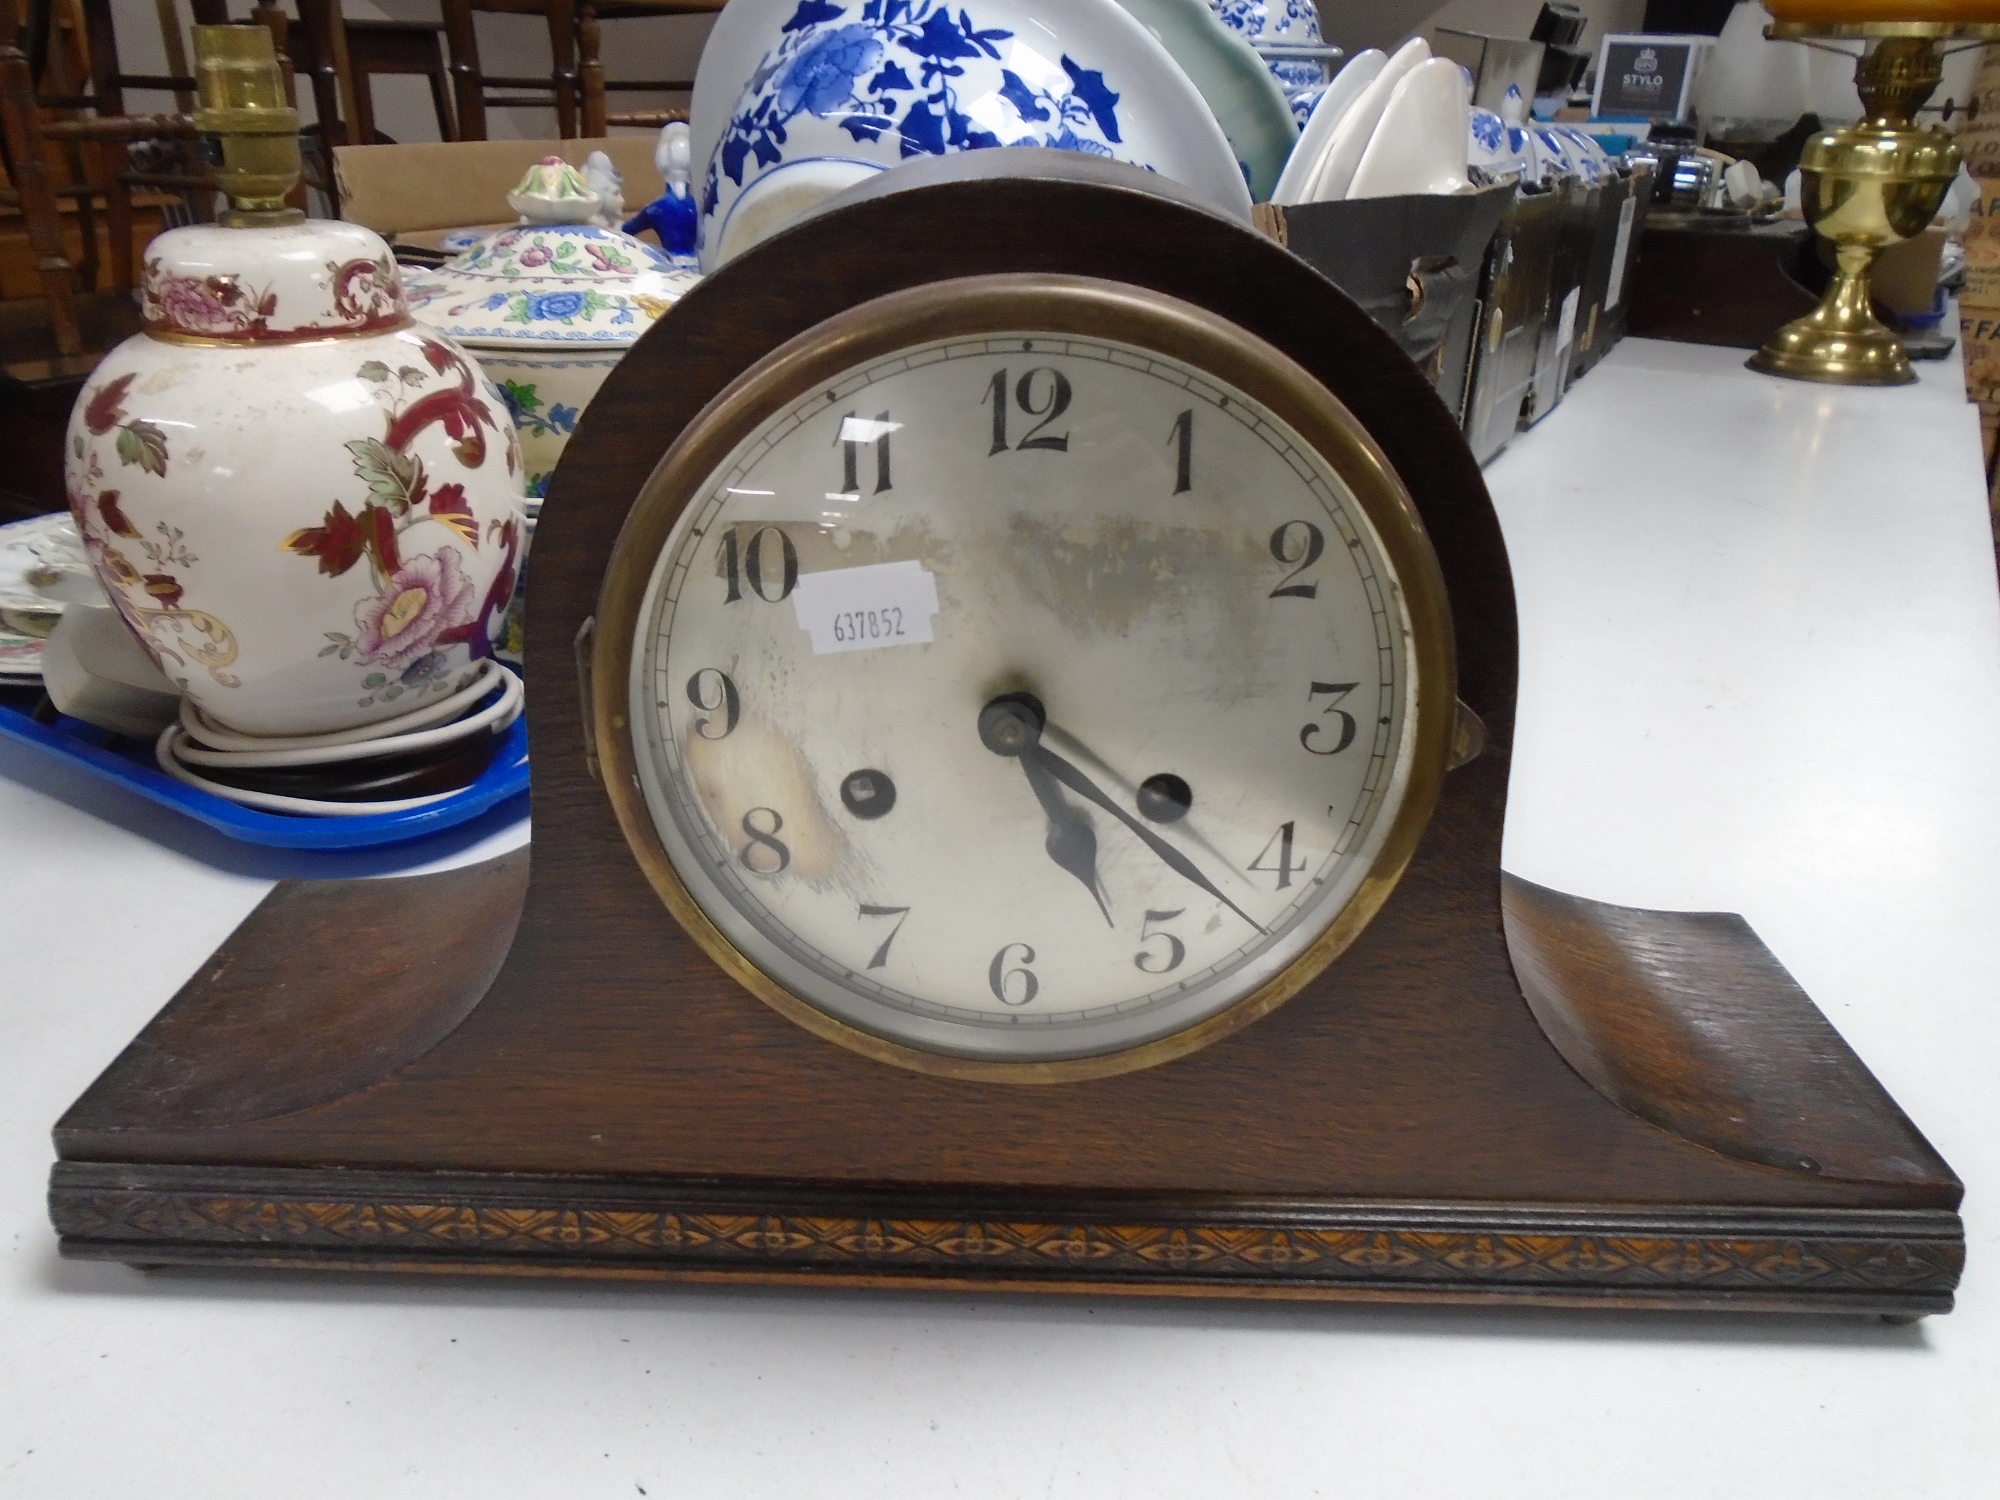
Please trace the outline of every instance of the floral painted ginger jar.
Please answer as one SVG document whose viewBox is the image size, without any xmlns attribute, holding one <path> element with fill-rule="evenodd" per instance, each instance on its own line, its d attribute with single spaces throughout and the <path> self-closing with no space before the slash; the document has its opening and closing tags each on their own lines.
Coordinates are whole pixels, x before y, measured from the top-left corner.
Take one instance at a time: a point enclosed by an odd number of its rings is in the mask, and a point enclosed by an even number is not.
<svg viewBox="0 0 2000 1500">
<path fill-rule="evenodd" d="M 583 410 L 628 348 L 701 278 L 697 269 L 626 233 L 589 222 L 602 203 L 577 172 L 559 158 L 547 158 L 535 166 L 507 201 L 527 222 L 496 232 L 436 270 L 410 274 L 409 293 L 415 316 L 473 351 L 506 400 L 523 442 L 530 500 L 539 500 Z"/>
<path fill-rule="evenodd" d="M 143 331 L 113 350 L 89 379 L 70 418 L 66 474 L 69 502 L 96 571 L 128 624 L 180 689 L 221 726 L 254 736 L 294 735 L 347 729 L 401 714 L 468 681 L 509 601 L 524 539 L 524 466 L 505 398 L 453 341 L 413 323 L 388 246 L 365 227 L 333 221 L 298 221 L 270 227 L 197 226 L 170 231 L 149 245 L 142 272 Z"/>
</svg>

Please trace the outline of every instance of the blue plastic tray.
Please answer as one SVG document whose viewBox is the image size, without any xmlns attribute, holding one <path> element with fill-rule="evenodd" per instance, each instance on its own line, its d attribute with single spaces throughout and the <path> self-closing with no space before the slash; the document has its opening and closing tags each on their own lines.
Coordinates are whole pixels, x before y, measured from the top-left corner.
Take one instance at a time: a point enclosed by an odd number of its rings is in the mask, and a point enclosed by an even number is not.
<svg viewBox="0 0 2000 1500">
<path fill-rule="evenodd" d="M 21 689 L 0 693 L 0 735 L 38 747 L 96 775 L 244 842 L 291 849 L 347 849 L 391 844 L 424 837 L 469 820 L 529 790 L 529 764 L 525 715 L 508 730 L 492 763 L 475 782 L 442 801 L 416 809 L 348 817 L 312 817 L 277 814 L 244 807 L 185 784 L 158 769 L 151 743 L 115 736 L 95 726 L 66 716 L 47 726 L 37 722 L 19 705 L 33 703 L 36 689 Z"/>
</svg>

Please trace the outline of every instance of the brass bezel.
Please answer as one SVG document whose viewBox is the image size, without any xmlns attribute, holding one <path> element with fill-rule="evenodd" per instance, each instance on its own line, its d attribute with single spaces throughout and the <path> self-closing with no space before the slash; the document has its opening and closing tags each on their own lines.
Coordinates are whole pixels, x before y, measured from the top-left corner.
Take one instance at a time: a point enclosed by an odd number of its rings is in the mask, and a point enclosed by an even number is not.
<svg viewBox="0 0 2000 1500">
<path fill-rule="evenodd" d="M 1324 971 L 1365 929 L 1405 871 L 1437 804 L 1456 722 L 1455 642 L 1442 573 L 1414 505 L 1383 453 L 1344 405 L 1300 365 L 1266 342 L 1204 309 L 1155 292 L 1096 278 L 1010 274 L 953 279 L 893 293 L 843 312 L 781 346 L 737 377 L 697 415 L 669 448 L 635 499 L 607 564 L 594 620 L 588 712 L 601 760 L 603 781 L 624 836 L 661 901 L 702 949 L 749 992 L 813 1034 L 878 1061 L 935 1076 L 987 1082 L 1050 1084 L 1116 1076 L 1187 1055 L 1268 1014 Z M 744 438 L 786 407 L 845 370 L 933 340 L 1019 331 L 1095 339 L 1142 347 L 1202 369 L 1262 404 L 1314 448 L 1349 487 L 1380 538 L 1401 586 L 1413 633 L 1408 649 L 1417 677 L 1408 789 L 1375 858 L 1353 897 L 1313 943 L 1278 974 L 1237 1002 L 1179 1031 L 1114 1052 L 1061 1060 L 1000 1061 L 927 1051 L 875 1035 L 830 1016 L 772 979 L 715 927 L 683 884 L 658 836 L 638 778 L 635 737 L 625 714 L 635 634 L 654 567 L 680 515 Z"/>
</svg>

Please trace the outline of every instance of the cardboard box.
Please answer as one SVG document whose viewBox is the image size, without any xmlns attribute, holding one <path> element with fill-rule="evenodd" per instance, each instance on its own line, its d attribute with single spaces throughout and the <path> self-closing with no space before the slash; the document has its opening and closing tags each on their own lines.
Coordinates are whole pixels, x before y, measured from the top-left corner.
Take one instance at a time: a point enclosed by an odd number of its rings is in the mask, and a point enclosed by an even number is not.
<svg viewBox="0 0 2000 1500">
<path fill-rule="evenodd" d="M 2000 306 L 2000 179 L 1977 179 L 1982 193 L 1971 207 L 1970 222 L 1962 237 L 1967 259 L 1967 278 L 1961 294 L 1963 301 L 1987 307 Z"/>
<path fill-rule="evenodd" d="M 1968 399 L 1981 404 L 1982 426 L 1987 434 L 1986 456 L 1990 469 L 1994 454 L 1992 433 L 2000 424 L 2000 306 L 1981 307 L 1961 302 L 1959 312 Z"/>
<path fill-rule="evenodd" d="M 2000 45 L 1989 44 L 1983 48 L 1972 86 L 1972 108 L 1957 112 L 1951 127 L 1969 173 L 1976 179 L 2000 179 Z"/>
<path fill-rule="evenodd" d="M 1447 407 L 1461 419 L 1478 317 L 1477 295 L 1490 242 L 1516 191 L 1510 186 L 1453 195 L 1421 195 L 1315 203 L 1286 208 L 1260 204 L 1255 212 L 1258 225 L 1351 296 L 1424 370 Z"/>
<path fill-rule="evenodd" d="M 1552 278 L 1569 208 L 1564 193 L 1554 191 L 1518 195 L 1502 220 L 1490 251 L 1481 290 L 1479 331 L 1462 425 L 1476 460 L 1483 464 L 1500 451 L 1518 429 L 1534 377 L 1544 329 L 1550 319 Z"/>
<path fill-rule="evenodd" d="M 1604 357 L 1624 335 L 1630 299 L 1629 292 L 1652 193 L 1651 167 L 1642 166 L 1634 175 L 1605 182 L 1599 191 L 1597 208 L 1591 224 L 1591 238 L 1569 375 L 1572 384 Z"/>
<path fill-rule="evenodd" d="M 1562 204 L 1561 222 L 1549 271 L 1548 314 L 1543 323 L 1537 343 L 1534 371 L 1523 406 L 1522 425 L 1533 425 L 1555 408 L 1570 383 L 1572 360 L 1583 311 L 1583 299 L 1598 216 L 1604 205 L 1604 187 L 1566 178 L 1558 189 Z"/>
<path fill-rule="evenodd" d="M 553 154 L 580 168 L 591 151 L 605 150 L 623 176 L 623 196 L 628 217 L 663 194 L 664 184 L 652 161 L 657 137 L 649 134 L 590 139 L 429 143 L 335 147 L 334 172 L 342 217 L 374 229 L 392 242 L 419 243 L 433 249 L 440 231 L 513 222 L 505 200 L 531 164 Z"/>
</svg>

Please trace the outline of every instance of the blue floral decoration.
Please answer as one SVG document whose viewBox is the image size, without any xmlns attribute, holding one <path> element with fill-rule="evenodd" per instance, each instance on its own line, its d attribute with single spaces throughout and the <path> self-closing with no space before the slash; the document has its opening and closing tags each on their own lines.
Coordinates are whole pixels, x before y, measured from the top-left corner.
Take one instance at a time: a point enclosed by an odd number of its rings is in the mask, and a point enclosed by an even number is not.
<svg viewBox="0 0 2000 1500">
<path fill-rule="evenodd" d="M 778 108 L 789 119 L 803 108 L 822 118 L 848 101 L 858 77 L 880 61 L 885 50 L 868 26 L 851 25 L 820 36 L 785 69 L 778 91 Z"/>
<path fill-rule="evenodd" d="M 498 388 L 516 428 L 531 435 L 573 434 L 581 408 L 565 406 L 558 401 L 543 411 L 537 385 L 502 378 L 498 383 Z"/>
<path fill-rule="evenodd" d="M 969 66 L 999 61 L 1011 31 L 981 25 L 963 4 L 955 10 L 948 0 L 866 0 L 858 6 L 825 0 L 802 0 L 781 31 L 780 47 L 763 59 L 746 88 L 747 102 L 728 125 L 708 166 L 700 200 L 704 217 L 717 212 L 723 175 L 738 187 L 784 159 L 788 125 L 802 114 L 835 121 L 856 143 L 875 143 L 894 135 L 899 159 L 1005 145 L 1047 146 L 1109 156 L 1124 139 L 1118 115 L 1120 99 L 1100 70 L 1086 68 L 1065 54 L 1060 60 L 1064 76 L 1051 87 L 1031 83 L 1011 69 L 1002 69 L 998 95 L 1014 119 L 1011 124 L 986 110 L 978 121 L 965 111 L 958 90 Z"/>
<path fill-rule="evenodd" d="M 528 294 L 529 316 L 534 319 L 568 320 L 586 311 L 587 299 L 584 293 L 569 291 Z"/>
<path fill-rule="evenodd" d="M 448 677 L 450 669 L 447 652 L 433 651 L 420 656 L 401 672 L 399 680 L 405 688 L 417 689 L 435 680 Z"/>
<path fill-rule="evenodd" d="M 1506 133 L 1504 124 L 1498 115 L 1488 110 L 1476 109 L 1471 112 L 1471 130 L 1473 137 L 1482 148 L 1490 152 L 1502 151 Z"/>
</svg>

